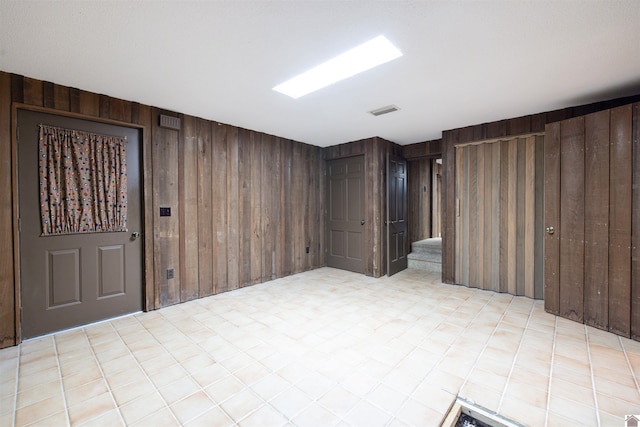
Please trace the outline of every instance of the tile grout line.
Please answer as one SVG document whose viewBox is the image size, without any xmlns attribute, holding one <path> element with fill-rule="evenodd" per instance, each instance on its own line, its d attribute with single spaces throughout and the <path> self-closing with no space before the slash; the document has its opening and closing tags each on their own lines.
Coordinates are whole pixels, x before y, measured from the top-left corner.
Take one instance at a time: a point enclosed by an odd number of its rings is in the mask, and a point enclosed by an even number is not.
<svg viewBox="0 0 640 427">
<path fill-rule="evenodd" d="M 590 350 L 590 341 L 587 326 L 585 323 L 584 327 L 587 349 L 587 353 L 589 362 L 590 374 L 593 391 L 594 403 L 594 408 L 596 413 L 597 425 L 600 426 L 601 424 L 599 412 L 595 380 L 592 360 Z"/>
<path fill-rule="evenodd" d="M 16 370 L 16 374 L 15 372 L 16 377 L 14 389 L 14 408 L 12 420 L 12 427 L 16 427 L 17 404 L 19 380 L 20 367 L 21 363 L 21 353 L 22 345 L 19 343 L 17 352 L 18 354 L 16 362 L 17 363 Z"/>
<path fill-rule="evenodd" d="M 99 370 L 102 378 L 105 383 L 106 387 L 120 419 L 123 423 L 124 426 L 126 423 L 123 417 L 118 404 L 113 394 L 112 389 L 102 368 L 100 361 L 97 356 L 95 351 L 94 346 L 89 336 L 86 332 L 86 328 L 81 328 L 82 331 L 86 339 L 94 359 Z M 85 421 L 83 423 L 96 419 L 102 414 L 98 416 Z M 108 321 L 109 325 L 112 324 Z"/>
<path fill-rule="evenodd" d="M 159 314 L 164 320 L 170 324 L 181 334 L 188 340 L 194 344 L 207 355 L 211 356 L 209 352 L 196 341 L 188 334 L 186 334 L 177 327 L 175 325 L 173 321 L 160 312 Z M 218 408 L 236 425 L 240 420 L 236 421 L 220 404 L 220 403 L 213 400 L 199 383 L 196 381 L 201 391 L 205 393 Z M 145 325 L 139 322 L 145 329 L 162 347 L 181 367 L 183 362 L 178 361 L 164 345 L 163 343 L 158 340 L 152 332 L 147 329 Z M 251 388 L 247 385 L 244 382 L 237 378 L 234 373 L 225 366 L 214 359 L 216 358 L 211 357 L 214 361 L 215 364 L 219 365 L 231 376 L 244 385 L 244 389 Z M 217 333 L 209 327 L 194 317 L 190 317 L 191 320 L 198 323 L 200 326 L 213 333 Z M 186 422 L 190 422 L 197 418 L 201 416 L 205 413 L 210 411 L 212 409 L 209 409 Z M 243 419 L 247 417 L 260 408 L 256 408 L 255 410 L 245 415 Z M 247 354 L 245 350 L 237 348 L 239 351 L 248 356 L 251 357 L 251 356 Z M 264 401 L 264 404 L 269 404 L 260 396 L 256 396 L 260 399 Z M 233 395 L 228 397 L 225 401 L 240 393 L 238 392 Z M 187 371 L 188 376 L 193 379 L 192 373 Z M 173 403 L 178 403 L 178 402 L 187 398 L 187 396 Z M 226 338 L 222 337 L 228 343 L 233 346 Z M 169 405 L 166 406 L 171 410 Z M 177 419 L 174 413 L 174 417 Z M 154 386 L 155 389 L 155 383 Z"/>
<path fill-rule="evenodd" d="M 512 375 L 524 340 L 525 335 L 535 308 L 535 303 L 533 303 L 526 323 L 524 327 L 522 335 L 521 335 L 519 344 L 514 357 L 504 389 L 497 408 L 496 413 L 500 413 L 500 410 L 504 400 L 505 395 L 509 385 L 510 381 Z"/>
<path fill-rule="evenodd" d="M 502 323 L 507 312 L 511 306 L 515 298 L 513 295 L 509 303 L 502 313 L 496 325 L 491 333 L 482 349 L 476 358 L 473 365 L 471 369 L 467 375 L 463 383 L 460 387 L 461 391 L 468 382 L 471 375 L 477 366 L 478 362 L 483 355 L 491 340 L 494 336 L 500 325 Z"/>
<path fill-rule="evenodd" d="M 57 341 L 55 335 L 52 336 L 53 342 L 53 346 L 55 351 L 56 363 L 57 365 L 61 391 L 66 419 L 68 425 L 71 425 L 69 411 L 69 406 L 67 401 L 62 372 L 60 364 L 59 354 L 57 346 Z"/>
<path fill-rule="evenodd" d="M 549 415 L 551 398 L 551 390 L 554 361 L 555 359 L 555 354 L 557 335 L 558 320 L 558 316 L 555 316 L 554 332 L 552 349 L 551 356 L 550 368 L 549 373 L 549 382 L 547 392 L 548 393 L 547 398 L 547 406 L 545 416 L 545 426 L 549 425 L 548 424 Z"/>
<path fill-rule="evenodd" d="M 145 370 L 118 331 L 110 321 L 109 326 L 113 329 L 121 343 L 124 345 L 128 352 L 133 358 L 136 364 L 146 378 L 153 387 L 156 393 L 160 398 L 176 421 L 179 425 L 180 422 L 175 415 L 166 401 Z M 124 425 L 127 425 L 126 421 L 120 410 L 120 405 L 115 401 L 115 397 L 111 391 L 111 388 L 107 380 L 107 386 L 108 386 L 116 405 L 117 410 Z M 136 320 L 144 329 L 148 333 L 155 338 L 151 332 L 134 316 Z M 134 424 L 138 423 L 147 417 L 154 414 L 148 414 L 133 423 Z M 139 399 L 143 396 L 139 396 L 122 405 L 123 406 Z M 91 346 L 93 352 L 93 346 Z M 99 360 L 98 363 L 100 365 Z"/>
<path fill-rule="evenodd" d="M 633 368 L 631 364 L 625 347 L 621 337 L 619 336 L 618 335 L 618 339 L 626 359 L 627 365 L 628 366 L 637 389 L 640 393 L 640 387 L 638 383 L 636 375 Z"/>
<path fill-rule="evenodd" d="M 424 376 L 420 383 L 414 387 L 414 389 L 407 395 L 407 399 L 402 403 L 392 416 L 390 423 L 394 420 L 397 419 L 397 415 L 400 410 L 403 409 L 409 400 L 412 399 L 417 389 L 420 385 L 429 375 L 433 370 L 437 368 L 440 364 L 451 351 L 452 348 L 456 341 L 460 339 L 460 333 L 452 343 L 447 350 L 434 364 L 434 365 Z M 492 295 L 477 312 L 474 316 L 469 322 L 465 330 L 466 330 L 469 325 L 473 324 L 473 321 L 476 320 L 481 313 L 495 297 L 495 295 Z M 464 383 L 466 383 L 466 379 L 470 374 L 477 361 L 480 356 L 478 356 L 474 362 L 474 364 L 466 376 Z M 440 324 L 444 323 L 447 319 L 453 315 L 456 311 L 455 310 L 446 317 Z M 456 396 L 457 396 L 462 388 L 462 384 L 457 391 Z M 415 349 L 402 359 L 405 360 Z M 400 361 L 391 369 L 393 369 L 402 362 Z M 508 305 L 510 306 L 513 301 L 513 298 Z M 422 341 L 423 342 L 428 339 L 428 336 Z M 486 348 L 486 343 L 484 348 L 482 349 Z M 469 301 L 467 299 L 465 302 Z M 490 338 L 486 340 L 488 341 Z"/>
</svg>

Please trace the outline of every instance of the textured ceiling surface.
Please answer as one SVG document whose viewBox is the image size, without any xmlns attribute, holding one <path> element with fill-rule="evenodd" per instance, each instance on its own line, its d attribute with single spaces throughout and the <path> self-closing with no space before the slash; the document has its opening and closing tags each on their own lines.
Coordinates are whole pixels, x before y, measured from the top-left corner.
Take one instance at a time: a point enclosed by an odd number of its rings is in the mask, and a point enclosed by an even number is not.
<svg viewBox="0 0 640 427">
<path fill-rule="evenodd" d="M 0 70 L 121 98 L 325 147 L 376 135 L 403 145 L 439 138 L 443 130 L 640 93 L 640 0 L 611 0 L 361 1 L 72 1 L 0 0 Z M 270 89 L 289 78 L 382 33 L 405 54 L 401 58 L 296 100 Z M 366 112 L 394 103 L 400 110 L 377 118 Z"/>
</svg>

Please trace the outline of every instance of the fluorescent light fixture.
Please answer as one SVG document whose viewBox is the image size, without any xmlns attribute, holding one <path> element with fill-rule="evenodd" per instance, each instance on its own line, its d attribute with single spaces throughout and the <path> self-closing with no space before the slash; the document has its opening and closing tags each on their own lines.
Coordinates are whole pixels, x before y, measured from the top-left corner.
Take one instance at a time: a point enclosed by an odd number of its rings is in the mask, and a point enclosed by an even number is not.
<svg viewBox="0 0 640 427">
<path fill-rule="evenodd" d="M 373 68 L 402 56 L 402 52 L 387 40 L 384 36 L 381 35 L 356 47 L 285 82 L 276 86 L 272 89 L 296 99 L 337 82 Z"/>
</svg>

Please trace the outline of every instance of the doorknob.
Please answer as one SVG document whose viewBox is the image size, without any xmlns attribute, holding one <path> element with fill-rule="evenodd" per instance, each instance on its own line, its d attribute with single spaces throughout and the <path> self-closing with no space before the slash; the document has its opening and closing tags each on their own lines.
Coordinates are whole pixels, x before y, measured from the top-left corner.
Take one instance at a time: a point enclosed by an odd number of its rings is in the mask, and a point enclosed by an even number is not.
<svg viewBox="0 0 640 427">
<path fill-rule="evenodd" d="M 365 224 L 365 220 L 363 220 L 365 219 L 361 220 L 361 225 L 364 225 Z"/>
<path fill-rule="evenodd" d="M 555 231 L 555 230 L 553 226 L 547 226 L 546 228 L 546 232 L 551 235 L 553 235 Z"/>
<path fill-rule="evenodd" d="M 141 236 L 141 233 L 139 232 L 132 232 L 130 239 L 132 241 L 134 241 Z"/>
</svg>

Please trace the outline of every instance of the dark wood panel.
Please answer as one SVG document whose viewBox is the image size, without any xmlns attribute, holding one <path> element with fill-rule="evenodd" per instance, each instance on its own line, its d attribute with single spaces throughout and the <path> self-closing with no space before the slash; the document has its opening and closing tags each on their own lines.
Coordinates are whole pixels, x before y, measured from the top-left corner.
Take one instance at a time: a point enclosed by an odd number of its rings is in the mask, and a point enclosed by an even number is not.
<svg viewBox="0 0 640 427">
<path fill-rule="evenodd" d="M 179 166 L 180 186 L 179 202 L 180 224 L 180 263 L 181 267 L 180 290 L 180 302 L 191 300 L 200 297 L 199 284 L 199 255 L 200 245 L 199 238 L 200 234 L 199 225 L 198 192 L 198 158 L 199 152 L 198 147 L 196 118 L 189 116 L 182 118 L 182 124 L 180 134 Z"/>
<path fill-rule="evenodd" d="M 506 232 L 508 235 L 508 245 L 509 251 L 507 273 L 507 292 L 513 295 L 517 294 L 517 232 L 518 208 L 518 140 L 514 139 L 507 142 L 508 146 L 508 171 L 507 190 L 508 198 L 506 207 L 507 215 L 507 225 Z"/>
<path fill-rule="evenodd" d="M 631 254 L 632 258 L 631 271 L 632 276 L 631 281 L 631 337 L 636 340 L 640 340 L 640 103 L 633 104 L 632 119 L 632 168 L 633 172 L 632 181 L 632 186 L 633 190 L 632 197 L 632 250 Z"/>
<path fill-rule="evenodd" d="M 213 279 L 213 249 L 215 238 L 213 227 L 214 218 L 213 213 L 213 198 L 212 181 L 213 169 L 212 124 L 208 121 L 199 118 L 196 122 L 197 136 L 197 166 L 198 176 L 197 189 L 198 229 L 198 271 L 199 293 L 200 298 L 214 294 Z"/>
<path fill-rule="evenodd" d="M 535 138 L 536 149 L 535 154 L 535 204 L 534 246 L 535 244 L 534 253 L 535 262 L 534 273 L 534 299 L 544 299 L 544 217 L 544 182 L 545 178 L 544 169 L 544 136 L 538 135 Z"/>
<path fill-rule="evenodd" d="M 584 289 L 584 320 L 586 324 L 602 329 L 608 329 L 608 279 L 609 239 L 609 120 L 610 112 L 606 110 L 585 117 L 585 169 L 590 172 L 585 175 L 585 266 Z"/>
<path fill-rule="evenodd" d="M 500 199 L 500 203 L 502 207 L 500 214 L 500 229 L 501 231 L 499 239 L 500 244 L 499 285 L 499 292 L 505 293 L 509 291 L 508 285 L 510 257 L 508 224 L 509 224 L 509 178 L 509 141 L 499 141 L 500 151 L 500 170 L 501 176 Z"/>
<path fill-rule="evenodd" d="M 526 206 L 525 202 L 526 166 L 526 143 L 523 138 L 517 139 L 516 192 L 516 235 L 515 239 L 516 247 L 516 295 L 525 295 L 525 264 L 526 260 L 525 253 L 525 244 Z"/>
<path fill-rule="evenodd" d="M 154 222 L 154 249 L 155 277 L 158 289 L 156 296 L 156 307 L 162 307 L 175 304 L 180 302 L 180 284 L 181 276 L 180 253 L 180 239 L 179 184 L 179 140 L 177 131 L 159 127 L 159 114 L 164 113 L 160 110 L 154 108 L 152 138 L 153 142 Z M 159 207 L 171 207 L 171 216 L 165 217 L 159 217 Z M 174 270 L 174 278 L 169 279 L 167 273 L 170 268 Z"/>
<path fill-rule="evenodd" d="M 490 201 L 491 205 L 491 214 L 490 219 L 485 216 L 485 222 L 492 221 L 492 235 L 488 237 L 485 233 L 484 240 L 491 239 L 491 248 L 492 260 L 490 265 L 484 262 L 486 268 L 491 268 L 491 276 L 490 289 L 498 293 L 500 286 L 499 270 L 500 242 L 500 215 L 502 207 L 500 204 L 500 189 L 501 185 L 500 162 L 500 145 L 494 142 L 491 146 L 492 163 L 491 186 L 491 197 Z"/>
<path fill-rule="evenodd" d="M 263 151 L 261 171 L 261 184 L 262 188 L 260 201 L 263 214 L 261 218 L 262 246 L 262 280 L 265 281 L 275 279 L 275 243 L 276 233 L 275 228 L 279 222 L 274 217 L 274 212 L 276 212 L 273 196 L 273 190 L 275 178 L 274 166 L 275 158 L 275 137 L 268 135 L 263 135 Z"/>
<path fill-rule="evenodd" d="M 78 96 L 78 110 L 77 112 L 84 115 L 96 117 L 100 115 L 100 96 L 94 93 L 84 91 L 80 90 Z"/>
<path fill-rule="evenodd" d="M 120 99 L 110 98 L 109 107 L 109 119 L 127 122 L 131 122 L 131 102 Z"/>
<path fill-rule="evenodd" d="M 43 81 L 25 77 L 23 81 L 23 91 L 24 89 L 23 99 L 24 103 L 35 106 L 43 106 Z"/>
<path fill-rule="evenodd" d="M 631 105 L 611 109 L 610 146 L 610 162 L 614 167 L 610 168 L 609 239 L 609 331 L 628 337 L 630 336 L 631 264 L 632 158 L 631 138 L 632 132 L 632 110 Z"/>
<path fill-rule="evenodd" d="M 251 159 L 251 149 L 253 142 L 253 132 L 244 129 L 240 129 L 238 139 L 239 150 L 238 152 L 239 168 L 238 166 L 239 203 L 239 286 L 243 287 L 251 285 L 251 242 L 252 238 L 251 229 L 251 194 L 251 172 L 252 168 Z"/>
<path fill-rule="evenodd" d="M 14 282 L 13 227 L 13 207 L 12 198 L 8 196 L 13 193 L 12 167 L 13 159 L 11 137 L 11 94 L 12 90 L 11 77 L 8 73 L 0 71 L 0 194 L 6 195 L 0 198 L 0 233 L 3 237 L 0 241 L 0 348 L 16 345 L 16 312 L 15 308 L 17 303 L 14 292 Z"/>
<path fill-rule="evenodd" d="M 455 262 L 456 237 L 455 230 L 457 208 L 455 195 L 456 181 L 455 177 L 456 171 L 456 165 L 455 146 L 458 141 L 457 131 L 443 132 L 443 156 L 442 179 L 442 205 L 441 209 L 442 215 L 442 281 L 445 283 L 454 283 L 456 267 Z"/>
<path fill-rule="evenodd" d="M 432 230 L 432 198 L 433 184 L 432 159 L 426 158 L 407 162 L 408 212 L 409 240 L 413 242 L 433 237 Z"/>
<path fill-rule="evenodd" d="M 479 239 L 479 228 L 483 227 L 484 221 L 479 218 L 481 210 L 483 212 L 482 216 L 484 219 L 484 184 L 483 180 L 484 176 L 484 146 L 470 146 L 465 149 L 468 159 L 468 179 L 466 191 L 469 193 L 466 201 L 468 212 L 468 259 L 467 263 L 468 267 L 468 281 L 466 284 L 471 287 L 483 287 L 482 277 L 479 273 L 479 269 L 482 263 L 479 259 L 479 253 L 471 248 L 478 248 L 484 241 Z M 483 175 L 478 175 L 480 170 Z"/>
<path fill-rule="evenodd" d="M 53 85 L 53 103 L 52 108 L 63 111 L 70 111 L 70 88 L 65 86 L 57 85 Z"/>
<path fill-rule="evenodd" d="M 536 212 L 535 205 L 536 182 L 535 157 L 536 151 L 535 136 L 526 137 L 525 145 L 525 194 L 524 245 L 524 295 L 531 297 L 535 295 L 534 285 L 535 271 L 535 216 Z"/>
<path fill-rule="evenodd" d="M 263 243 L 263 226 L 262 222 L 263 202 L 262 193 L 263 189 L 262 182 L 263 154 L 263 138 L 261 134 L 255 133 L 252 138 L 251 151 L 251 165 L 250 176 L 251 194 L 250 221 L 251 245 L 250 251 L 251 263 L 250 282 L 253 284 L 261 282 L 263 275 L 263 257 L 262 253 Z"/>
<path fill-rule="evenodd" d="M 214 293 L 224 292 L 228 290 L 227 267 L 228 269 L 227 254 L 228 233 L 227 228 L 227 126 L 220 124 L 214 124 L 212 133 L 213 139 L 213 145 L 212 162 L 213 166 L 212 179 L 213 225 L 213 234 L 215 238 L 213 248 L 213 281 Z"/>
<path fill-rule="evenodd" d="M 560 192 L 562 199 L 560 215 L 560 251 L 559 255 L 561 260 L 560 271 L 560 297 L 559 312 L 562 316 L 579 322 L 583 322 L 584 290 L 584 179 L 585 174 L 584 165 L 584 117 L 579 117 L 562 122 L 561 131 Z"/>
<path fill-rule="evenodd" d="M 500 187 L 494 187 L 493 177 L 494 169 L 500 164 L 494 165 L 493 150 L 493 144 L 483 144 L 484 152 L 484 161 L 483 176 L 479 178 L 483 181 L 484 193 L 482 222 L 483 232 L 483 245 L 469 250 L 474 253 L 478 251 L 483 251 L 483 264 L 481 281 L 483 289 L 491 290 L 494 279 L 492 265 L 499 261 L 495 256 L 493 249 L 493 243 L 496 238 L 499 238 L 499 230 L 494 230 L 494 224 L 492 219 L 494 214 L 493 190 Z"/>
<path fill-rule="evenodd" d="M 552 234 L 546 233 L 544 239 L 544 292 L 545 310 L 553 314 L 559 314 L 560 286 L 560 252 L 559 237 L 562 230 L 560 226 L 560 176 L 561 158 L 560 153 L 561 131 L 559 122 L 546 126 L 544 149 L 544 173 L 545 177 L 544 192 L 544 205 L 545 227 L 553 227 L 556 231 Z"/>
</svg>

